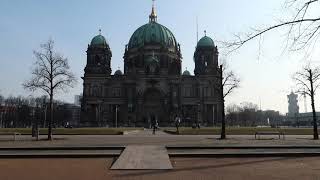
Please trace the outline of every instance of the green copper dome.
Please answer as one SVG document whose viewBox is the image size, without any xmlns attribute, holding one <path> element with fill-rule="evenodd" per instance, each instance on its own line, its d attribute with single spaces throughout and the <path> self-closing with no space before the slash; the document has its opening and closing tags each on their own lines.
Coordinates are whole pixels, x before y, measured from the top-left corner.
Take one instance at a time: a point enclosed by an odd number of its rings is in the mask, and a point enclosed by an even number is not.
<svg viewBox="0 0 320 180">
<path fill-rule="evenodd" d="M 106 46 L 107 44 L 105 37 L 101 35 L 98 35 L 94 37 L 91 42 L 91 46 Z"/>
<path fill-rule="evenodd" d="M 185 76 L 191 76 L 191 73 L 187 70 L 185 70 L 182 75 Z"/>
<path fill-rule="evenodd" d="M 159 44 L 165 47 L 172 48 L 176 48 L 177 44 L 176 40 L 173 34 L 169 29 L 162 25 L 154 21 L 150 21 L 149 23 L 142 26 L 135 31 L 131 37 L 129 42 L 128 44 L 128 48 L 139 48 L 144 46 L 147 44 Z"/>
<path fill-rule="evenodd" d="M 207 36 L 205 36 L 201 38 L 197 44 L 197 47 L 214 47 L 215 45 L 214 46 L 214 41 L 209 37 Z"/>
<path fill-rule="evenodd" d="M 117 76 L 123 75 L 122 71 L 121 70 L 118 70 L 113 74 Z"/>
</svg>

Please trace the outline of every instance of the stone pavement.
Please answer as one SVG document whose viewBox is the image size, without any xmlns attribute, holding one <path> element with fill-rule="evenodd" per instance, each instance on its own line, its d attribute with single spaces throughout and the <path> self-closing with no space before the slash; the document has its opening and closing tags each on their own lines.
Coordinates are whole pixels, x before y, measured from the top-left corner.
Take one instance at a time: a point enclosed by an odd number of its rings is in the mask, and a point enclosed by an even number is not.
<svg viewBox="0 0 320 180">
<path fill-rule="evenodd" d="M 149 145 L 145 146 L 137 145 L 128 145 L 117 160 L 110 169 L 115 170 L 157 170 L 163 170 L 172 169 L 172 167 L 166 148 L 163 146 L 159 146 Z"/>
<path fill-rule="evenodd" d="M 171 161 L 174 168 L 170 170 L 141 170 L 137 171 L 129 170 L 109 170 L 114 158 L 72 158 L 62 159 L 58 158 L 42 159 L 27 158 L 23 159 L 0 159 L 0 179 L 3 180 L 77 180 L 174 180 L 178 179 L 185 180 L 319 180 L 320 174 L 320 157 L 284 157 L 242 158 L 172 158 Z"/>
<path fill-rule="evenodd" d="M 170 134 L 166 133 L 161 130 L 156 130 L 154 135 L 152 129 L 143 129 L 145 130 L 140 130 L 134 131 L 131 133 L 126 134 L 123 136 L 154 136 L 159 137 L 160 135 L 160 137 L 164 136 L 168 137 L 169 136 L 173 136 Z"/>
</svg>

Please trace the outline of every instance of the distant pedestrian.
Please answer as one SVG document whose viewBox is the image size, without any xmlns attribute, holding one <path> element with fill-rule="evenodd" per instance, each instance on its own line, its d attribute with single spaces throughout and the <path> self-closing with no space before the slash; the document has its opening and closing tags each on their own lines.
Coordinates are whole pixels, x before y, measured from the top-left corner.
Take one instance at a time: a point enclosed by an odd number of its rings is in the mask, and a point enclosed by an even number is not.
<svg viewBox="0 0 320 180">
<path fill-rule="evenodd" d="M 179 116 L 176 116 L 175 119 L 176 133 L 179 134 L 179 129 L 180 123 L 181 121 Z"/>
<path fill-rule="evenodd" d="M 158 124 L 158 122 L 156 121 L 154 121 L 152 126 L 153 130 L 153 135 L 155 135 Z"/>
</svg>

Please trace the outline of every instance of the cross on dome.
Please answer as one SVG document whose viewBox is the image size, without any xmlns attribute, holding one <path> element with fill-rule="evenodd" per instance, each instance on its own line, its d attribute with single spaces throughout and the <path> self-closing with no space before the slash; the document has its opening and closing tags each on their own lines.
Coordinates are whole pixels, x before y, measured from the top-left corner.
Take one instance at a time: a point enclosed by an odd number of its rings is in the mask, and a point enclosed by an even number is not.
<svg viewBox="0 0 320 180">
<path fill-rule="evenodd" d="M 152 22 L 157 22 L 157 16 L 155 8 L 155 0 L 152 0 L 152 9 L 151 13 L 149 17 L 149 21 Z"/>
</svg>

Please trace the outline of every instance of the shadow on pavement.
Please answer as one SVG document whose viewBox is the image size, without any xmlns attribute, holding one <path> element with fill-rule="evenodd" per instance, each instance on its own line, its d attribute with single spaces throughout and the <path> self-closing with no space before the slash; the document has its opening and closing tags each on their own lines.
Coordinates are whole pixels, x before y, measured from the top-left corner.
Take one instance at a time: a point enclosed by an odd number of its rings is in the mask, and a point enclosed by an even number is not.
<svg viewBox="0 0 320 180">
<path fill-rule="evenodd" d="M 156 175 L 162 174 L 178 172 L 189 171 L 198 170 L 211 169 L 215 169 L 227 167 L 238 166 L 254 164 L 261 163 L 277 161 L 282 161 L 295 159 L 299 159 L 301 158 L 293 157 L 278 157 L 274 158 L 270 158 L 261 160 L 255 160 L 243 162 L 230 163 L 226 164 L 220 164 L 201 166 L 191 167 L 179 168 L 175 169 L 176 168 L 174 165 L 174 169 L 171 170 L 140 170 L 122 172 L 121 170 L 115 170 L 121 172 L 121 174 L 116 174 L 113 176 L 120 177 L 129 177 L 138 176 L 149 175 L 153 175 L 158 174 Z"/>
</svg>

